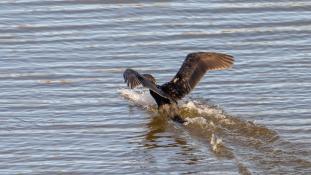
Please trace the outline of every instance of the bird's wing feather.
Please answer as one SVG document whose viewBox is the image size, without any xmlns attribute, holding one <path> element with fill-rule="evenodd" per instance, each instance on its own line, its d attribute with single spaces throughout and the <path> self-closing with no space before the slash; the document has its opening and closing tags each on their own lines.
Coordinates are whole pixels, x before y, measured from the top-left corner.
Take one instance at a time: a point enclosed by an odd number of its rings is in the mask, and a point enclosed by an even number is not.
<svg viewBox="0 0 311 175">
<path fill-rule="evenodd" d="M 151 82 L 150 76 L 152 77 L 151 75 L 147 74 L 142 74 L 144 75 L 139 74 L 139 73 L 132 69 L 126 69 L 124 73 L 123 74 L 124 79 L 128 86 L 129 87 L 132 89 L 136 87 L 141 84 L 144 87 L 148 88 L 161 96 L 165 98 L 167 98 L 171 100 L 171 97 L 160 89 L 159 88 L 158 89 L 156 85 L 152 80 Z"/>
<path fill-rule="evenodd" d="M 221 70 L 229 68 L 233 65 L 234 60 L 232 56 L 220 53 L 208 52 L 198 52 L 196 53 L 189 53 L 178 72 L 175 76 L 171 81 L 166 84 L 170 86 L 171 91 L 175 92 L 174 96 L 179 99 L 187 94 L 194 88 L 208 70 Z"/>
</svg>

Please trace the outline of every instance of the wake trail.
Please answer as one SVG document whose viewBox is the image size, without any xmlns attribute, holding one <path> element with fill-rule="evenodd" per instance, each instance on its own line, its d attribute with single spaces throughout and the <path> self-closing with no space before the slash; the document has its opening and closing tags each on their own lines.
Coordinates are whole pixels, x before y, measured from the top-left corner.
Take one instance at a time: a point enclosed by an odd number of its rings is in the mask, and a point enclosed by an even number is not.
<svg viewBox="0 0 311 175">
<path fill-rule="evenodd" d="M 215 156 L 235 160 L 236 163 L 241 174 L 251 174 L 251 170 L 256 173 L 271 173 L 271 171 L 279 172 L 279 169 L 275 169 L 276 164 L 281 167 L 286 166 L 285 171 L 295 170 L 299 167 L 311 167 L 311 163 L 303 158 L 303 152 L 299 152 L 301 155 L 292 152 L 288 147 L 295 146 L 295 145 L 287 141 L 281 139 L 277 132 L 262 125 L 230 115 L 220 108 L 213 105 L 202 103 L 200 101 L 192 100 L 183 100 L 178 104 L 180 114 L 186 121 L 183 125 L 191 134 L 200 138 L 206 140 Z M 135 105 L 140 106 L 152 112 L 157 112 L 157 107 L 155 102 L 149 93 L 150 92 L 141 90 L 136 91 L 125 89 L 121 89 L 117 91 L 125 98 Z M 287 147 L 282 146 L 287 144 Z M 252 162 L 251 166 L 249 162 Z"/>
</svg>

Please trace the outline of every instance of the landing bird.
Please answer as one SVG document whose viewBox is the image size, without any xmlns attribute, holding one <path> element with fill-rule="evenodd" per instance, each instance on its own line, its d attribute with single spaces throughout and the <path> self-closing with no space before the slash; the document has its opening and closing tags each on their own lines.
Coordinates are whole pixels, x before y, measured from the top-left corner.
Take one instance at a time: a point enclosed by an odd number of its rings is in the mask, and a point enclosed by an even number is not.
<svg viewBox="0 0 311 175">
<path fill-rule="evenodd" d="M 167 105 L 173 105 L 177 106 L 177 101 L 181 99 L 186 95 L 190 93 L 198 83 L 207 71 L 216 70 L 223 70 L 232 67 L 234 60 L 232 56 L 226 54 L 211 52 L 197 52 L 188 54 L 181 67 L 177 73 L 172 80 L 162 85 L 157 85 L 156 80 L 152 75 L 148 74 L 140 74 L 132 69 L 126 69 L 123 74 L 125 82 L 128 87 L 132 89 L 140 85 L 144 87 L 149 89 L 151 95 L 157 103 L 159 109 Z M 185 122 L 179 115 L 175 114 L 171 118 L 175 121 L 182 123 Z"/>
</svg>

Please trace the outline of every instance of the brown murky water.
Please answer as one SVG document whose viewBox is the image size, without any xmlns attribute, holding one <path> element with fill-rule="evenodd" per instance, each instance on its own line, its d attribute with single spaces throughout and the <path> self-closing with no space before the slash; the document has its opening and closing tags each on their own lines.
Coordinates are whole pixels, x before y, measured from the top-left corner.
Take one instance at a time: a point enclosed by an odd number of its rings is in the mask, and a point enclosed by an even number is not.
<svg viewBox="0 0 311 175">
<path fill-rule="evenodd" d="M 305 0 L 292 2 L 287 0 L 275 2 L 265 0 L 254 3 L 242 0 L 238 1 L 151 1 L 141 2 L 137 1 L 61 0 L 54 1 L 46 0 L 5 0 L 0 2 L 0 174 L 176 174 L 311 174 L 311 51 L 311 2 Z M 187 53 L 196 51 L 215 51 L 228 53 L 235 57 L 236 63 L 233 69 L 226 71 L 210 72 L 191 94 L 180 103 L 181 112 L 188 122 L 184 125 L 177 124 L 167 120 L 157 112 L 149 95 L 143 90 L 132 91 L 125 88 L 122 75 L 125 68 L 130 67 L 145 73 L 154 74 L 160 83 L 168 82 L 177 71 Z"/>
</svg>

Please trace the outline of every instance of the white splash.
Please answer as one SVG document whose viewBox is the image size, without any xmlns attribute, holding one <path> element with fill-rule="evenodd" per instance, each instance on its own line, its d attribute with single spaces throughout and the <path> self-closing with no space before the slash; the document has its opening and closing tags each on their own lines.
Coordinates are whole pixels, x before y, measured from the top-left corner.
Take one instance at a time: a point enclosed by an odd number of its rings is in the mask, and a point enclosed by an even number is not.
<svg viewBox="0 0 311 175">
<path fill-rule="evenodd" d="M 185 102 L 180 106 L 191 110 L 195 110 L 199 115 L 206 115 L 211 116 L 221 122 L 224 123 L 232 125 L 235 124 L 234 121 L 227 117 L 221 109 L 207 105 L 208 104 L 201 104 L 195 101 L 187 101 L 189 102 Z M 190 120 L 188 119 L 190 124 L 195 122 L 199 123 L 203 122 L 210 125 L 214 126 L 214 123 L 212 122 L 207 123 L 206 120 L 205 118 L 201 117 L 195 117 Z M 203 120 L 204 118 L 205 120 Z M 196 119 L 197 118 L 199 119 Z"/>
<path fill-rule="evenodd" d="M 123 89 L 118 90 L 118 91 L 123 97 L 128 99 L 134 103 L 134 104 L 148 108 L 149 107 L 156 104 L 154 100 L 150 94 L 149 91 L 137 90 L 133 91 L 135 90 Z"/>
<path fill-rule="evenodd" d="M 222 113 L 222 111 L 216 108 L 210 107 L 212 106 L 204 105 L 196 104 L 196 102 L 194 101 L 189 101 L 184 103 L 180 106 L 183 107 L 190 109 L 195 110 L 200 114 L 207 114 L 222 118 L 225 117 Z"/>
<path fill-rule="evenodd" d="M 218 152 L 220 147 L 221 145 L 222 147 L 222 139 L 221 138 L 217 138 L 214 133 L 213 133 L 211 137 L 211 139 L 210 143 L 212 146 L 212 150 L 216 152 Z"/>
<path fill-rule="evenodd" d="M 179 101 L 179 107 L 184 108 L 191 110 L 195 110 L 197 112 L 198 116 L 188 117 L 184 120 L 187 122 L 183 125 L 198 124 L 203 128 L 211 127 L 214 128 L 215 124 L 211 121 L 207 120 L 204 116 L 205 115 L 212 116 L 223 123 L 230 124 L 234 124 L 234 121 L 230 120 L 230 118 L 226 117 L 222 110 L 215 107 L 210 106 L 206 104 L 200 104 L 200 102 L 194 101 Z M 142 89 L 134 89 L 136 90 L 128 89 L 119 89 L 118 91 L 121 95 L 123 97 L 134 103 L 136 105 L 149 109 L 155 106 L 156 105 L 155 101 L 151 95 L 150 94 L 148 90 Z"/>
<path fill-rule="evenodd" d="M 185 118 L 186 122 L 183 124 L 186 126 L 190 124 L 199 124 L 202 128 L 206 128 L 208 123 L 206 119 L 203 117 L 198 117 L 190 118 L 189 117 Z"/>
</svg>

